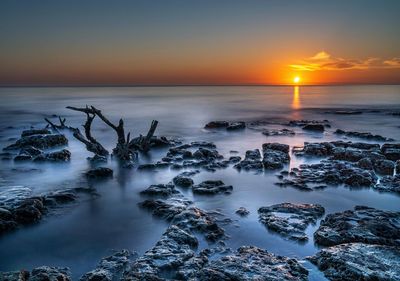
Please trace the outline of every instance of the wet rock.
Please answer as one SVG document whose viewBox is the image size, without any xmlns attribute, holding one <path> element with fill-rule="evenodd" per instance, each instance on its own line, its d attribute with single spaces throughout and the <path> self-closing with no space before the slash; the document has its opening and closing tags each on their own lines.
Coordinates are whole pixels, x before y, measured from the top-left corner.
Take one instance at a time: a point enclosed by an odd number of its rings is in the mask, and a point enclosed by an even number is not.
<svg viewBox="0 0 400 281">
<path fill-rule="evenodd" d="M 400 193 L 400 174 L 397 174 L 393 176 L 386 176 L 382 177 L 379 183 L 380 184 L 375 185 L 373 188 L 379 191 L 386 192 L 391 192 Z"/>
<path fill-rule="evenodd" d="M 400 174 L 400 160 L 397 160 L 395 164 L 395 169 L 397 174 Z"/>
<path fill-rule="evenodd" d="M 365 139 L 379 141 L 393 141 L 393 139 L 384 137 L 380 135 L 374 135 L 368 132 L 364 132 L 348 131 L 340 130 L 342 129 L 337 129 L 335 132 L 335 134 L 342 135 L 344 135 L 348 137 L 352 137 Z"/>
<path fill-rule="evenodd" d="M 235 165 L 234 168 L 238 169 L 239 170 L 251 170 L 262 171 L 263 169 L 263 164 L 261 160 L 261 155 L 260 150 L 256 149 L 254 150 L 250 150 L 246 151 L 244 160 L 243 160 Z"/>
<path fill-rule="evenodd" d="M 301 149 L 294 150 L 294 154 L 298 156 L 303 156 L 301 155 L 310 156 L 324 157 L 327 156 L 332 155 L 333 151 L 335 147 L 332 143 L 325 142 L 319 143 L 311 143 L 305 142 L 303 148 Z"/>
<path fill-rule="evenodd" d="M 358 115 L 363 113 L 362 111 L 352 110 L 338 110 L 331 112 L 331 113 L 339 115 Z"/>
<path fill-rule="evenodd" d="M 361 159 L 357 162 L 357 166 L 363 169 L 368 170 L 372 170 L 374 169 L 374 165 L 370 158 L 366 157 Z"/>
<path fill-rule="evenodd" d="M 197 159 L 204 160 L 209 160 L 207 161 L 214 160 L 224 158 L 219 154 L 217 150 L 213 150 L 200 147 L 200 148 L 193 153 L 193 157 Z"/>
<path fill-rule="evenodd" d="M 220 180 L 206 180 L 208 181 L 204 181 L 199 184 L 195 185 L 192 187 L 193 193 L 198 194 L 208 194 L 213 195 L 211 194 L 226 193 L 231 193 L 233 189 L 234 188 L 230 185 L 226 185 Z"/>
<path fill-rule="evenodd" d="M 35 135 L 46 135 L 51 134 L 51 131 L 47 129 L 33 129 L 29 130 L 25 130 L 21 133 L 21 137 L 25 137 Z"/>
<path fill-rule="evenodd" d="M 318 218 L 322 217 L 325 211 L 321 205 L 315 204 L 302 204 L 282 203 L 266 207 L 262 207 L 258 210 L 260 222 L 264 224 L 269 230 L 276 232 L 283 236 L 293 240 L 303 241 L 307 241 L 308 238 L 305 232 L 306 228 L 311 224 L 315 224 Z"/>
<path fill-rule="evenodd" d="M 21 150 L 19 154 L 21 155 L 22 154 L 34 156 L 37 156 L 43 154 L 43 151 L 32 146 L 28 146 L 22 149 Z"/>
<path fill-rule="evenodd" d="M 71 156 L 71 152 L 65 149 L 64 149 L 60 151 L 59 151 L 42 154 L 34 158 L 34 161 L 40 162 L 40 161 L 59 162 L 66 162 L 70 161 Z"/>
<path fill-rule="evenodd" d="M 250 214 L 250 210 L 249 212 L 246 208 L 243 207 L 241 207 L 234 213 L 238 214 L 238 215 L 243 217 L 248 215 Z"/>
<path fill-rule="evenodd" d="M 228 161 L 229 161 L 229 163 L 233 164 L 237 163 L 241 161 L 241 157 L 239 156 L 231 156 Z"/>
<path fill-rule="evenodd" d="M 64 135 L 60 134 L 51 134 L 47 135 L 34 135 L 23 137 L 19 139 L 13 144 L 5 148 L 6 150 L 8 149 L 12 150 L 13 149 L 19 149 L 27 147 L 32 147 L 30 146 L 40 149 L 46 149 L 53 148 L 59 146 L 63 146 L 68 144 L 68 140 L 67 139 Z"/>
<path fill-rule="evenodd" d="M 262 131 L 262 134 L 266 136 L 294 136 L 295 134 L 296 133 L 292 130 L 288 129 L 276 129 L 278 130 L 272 129 L 266 129 Z"/>
<path fill-rule="evenodd" d="M 379 152 L 380 148 L 380 146 L 379 144 L 360 142 L 355 142 L 347 141 L 349 142 L 341 141 L 331 141 L 333 142 L 329 142 L 336 147 L 350 148 L 354 148 L 358 149 L 374 151 Z"/>
<path fill-rule="evenodd" d="M 14 157 L 14 161 L 20 162 L 21 161 L 31 161 L 33 159 L 31 155 L 25 154 L 20 154 Z"/>
<path fill-rule="evenodd" d="M 113 176 L 113 170 L 109 168 L 104 167 L 100 167 L 88 171 L 87 173 L 86 171 L 86 176 L 89 178 L 108 178 Z"/>
<path fill-rule="evenodd" d="M 208 255 L 210 254 L 210 250 L 206 249 L 202 251 L 197 255 L 185 261 L 183 265 L 179 267 L 177 274 L 177 279 L 180 280 L 192 280 L 198 271 L 204 267 L 208 262 Z"/>
<path fill-rule="evenodd" d="M 224 128 L 228 127 L 229 123 L 230 122 L 224 121 L 212 121 L 208 123 L 205 126 L 206 129 L 211 129 Z"/>
<path fill-rule="evenodd" d="M 374 167 L 376 172 L 383 175 L 393 175 L 395 168 L 395 164 L 393 161 L 387 160 L 378 160 L 374 162 Z"/>
<path fill-rule="evenodd" d="M 176 187 L 171 183 L 167 183 L 169 184 L 157 184 L 149 186 L 148 188 L 140 192 L 141 194 L 155 196 L 162 196 L 166 197 L 171 196 L 174 194 L 178 194 L 180 192 L 174 188 Z"/>
<path fill-rule="evenodd" d="M 70 277 L 70 271 L 68 267 L 63 268 L 57 267 L 42 266 L 36 268 L 32 270 L 30 276 L 29 281 L 41 281 L 45 280 L 52 281 L 68 281 L 72 280 Z"/>
<path fill-rule="evenodd" d="M 68 190 L 64 190 L 66 191 L 59 191 L 50 193 L 44 196 L 44 202 L 43 202 L 45 206 L 52 205 L 60 204 L 64 204 L 76 201 L 77 199 L 75 192 Z"/>
<path fill-rule="evenodd" d="M 156 244 L 156 245 L 145 253 L 142 257 L 138 258 L 124 274 L 122 280 L 166 280 L 161 278 L 167 271 L 174 278 L 175 273 L 181 265 L 182 266 L 187 261 L 194 257 L 195 255 L 194 249 L 197 247 L 198 243 L 197 239 L 191 234 L 175 225 L 171 225 Z"/>
<path fill-rule="evenodd" d="M 190 207 L 181 212 L 173 218 L 171 223 L 176 225 L 181 228 L 187 231 L 193 231 L 198 232 L 204 235 L 207 240 L 214 242 L 220 239 L 224 236 L 224 230 L 218 225 L 213 217 L 204 211 L 198 208 L 194 207 Z"/>
<path fill-rule="evenodd" d="M 395 144 L 386 144 L 382 145 L 382 146 L 381 150 L 383 154 L 388 159 L 394 161 L 400 160 L 400 145 L 399 143 Z"/>
<path fill-rule="evenodd" d="M 80 281 L 105 281 L 120 280 L 124 271 L 128 269 L 130 263 L 137 259 L 137 253 L 133 253 L 128 250 L 121 250 L 107 257 L 103 258 L 95 269 L 83 275 L 80 279 Z"/>
<path fill-rule="evenodd" d="M 173 178 L 173 182 L 176 186 L 185 187 L 189 187 L 193 185 L 194 184 L 193 180 L 189 177 L 186 176 L 182 174 L 180 174 Z"/>
<path fill-rule="evenodd" d="M 328 120 L 290 120 L 286 125 L 290 126 L 303 127 L 309 125 L 321 125 L 325 127 L 330 127 L 330 124 Z"/>
<path fill-rule="evenodd" d="M 295 260 L 280 256 L 276 256 L 262 249 L 251 246 L 243 246 L 238 249 L 236 253 L 221 258 L 210 262 L 197 273 L 194 279 L 199 281 L 216 280 L 224 281 L 239 280 L 243 281 L 258 280 L 277 280 L 289 280 L 293 281 L 308 280 L 308 271 L 304 268 Z"/>
<path fill-rule="evenodd" d="M 362 243 L 400 246 L 400 212 L 395 212 L 385 211 L 363 206 L 356 206 L 354 210 L 349 210 L 342 212 L 327 215 L 325 219 L 321 221 L 320 226 L 314 234 L 314 241 L 320 245 L 331 246 L 346 243 L 362 242 Z"/>
<path fill-rule="evenodd" d="M 290 162 L 289 150 L 289 146 L 284 144 L 274 143 L 266 143 L 264 144 L 263 145 L 263 158 L 262 162 L 265 169 L 279 169 L 283 168 L 284 165 Z"/>
<path fill-rule="evenodd" d="M 301 128 L 304 130 L 318 132 L 322 132 L 326 129 L 325 128 L 322 124 L 308 124 Z"/>
<path fill-rule="evenodd" d="M 169 198 L 165 200 L 146 200 L 138 204 L 140 207 L 145 208 L 151 210 L 153 215 L 161 218 L 167 220 L 171 220 L 177 215 L 186 210 L 188 206 L 193 203 L 191 201 L 181 197 L 177 197 L 173 198 Z"/>
<path fill-rule="evenodd" d="M 105 156 L 101 156 L 96 154 L 92 157 L 88 157 L 87 160 L 92 163 L 107 163 L 107 157 Z"/>
<path fill-rule="evenodd" d="M 245 126 L 245 122 L 232 122 L 234 123 L 230 123 L 226 128 L 226 130 L 230 131 L 237 130 L 245 129 L 246 125 Z"/>
<path fill-rule="evenodd" d="M 24 224 L 28 224 L 35 223 L 41 220 L 42 216 L 43 211 L 44 212 L 45 208 L 43 204 L 43 198 L 41 197 L 33 197 L 31 198 L 25 199 L 18 207 L 13 210 L 13 214 L 17 223 Z"/>
<path fill-rule="evenodd" d="M 337 281 L 344 280 L 375 280 L 379 281 L 400 280 L 400 248 L 380 245 L 370 245 L 359 243 L 350 243 L 323 249 L 314 256 L 307 258 L 322 271 L 329 280 Z"/>
</svg>

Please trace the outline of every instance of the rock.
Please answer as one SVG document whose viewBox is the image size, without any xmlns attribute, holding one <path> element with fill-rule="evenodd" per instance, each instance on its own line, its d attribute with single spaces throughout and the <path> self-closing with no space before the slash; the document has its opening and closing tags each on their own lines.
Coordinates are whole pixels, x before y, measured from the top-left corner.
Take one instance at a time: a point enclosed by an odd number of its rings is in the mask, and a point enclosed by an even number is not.
<svg viewBox="0 0 400 281">
<path fill-rule="evenodd" d="M 5 148 L 7 150 L 17 149 L 21 149 L 27 147 L 34 147 L 40 149 L 46 149 L 53 148 L 59 146 L 67 145 L 68 144 L 68 140 L 67 139 L 64 135 L 60 134 L 50 134 L 48 135 L 34 135 L 23 137 L 19 139 L 13 144 Z"/>
<path fill-rule="evenodd" d="M 328 120 L 291 120 L 285 125 L 292 126 L 303 127 L 309 125 L 321 125 L 325 127 L 330 127 L 330 124 Z"/>
<path fill-rule="evenodd" d="M 70 272 L 69 268 L 52 267 L 46 266 L 42 266 L 36 268 L 31 271 L 31 275 L 30 276 L 29 281 L 41 281 L 45 280 L 52 281 L 69 281 L 71 280 L 70 276 Z"/>
<path fill-rule="evenodd" d="M 362 111 L 352 110 L 338 110 L 331 112 L 331 113 L 339 115 L 358 115 L 363 113 Z"/>
<path fill-rule="evenodd" d="M 308 124 L 301 128 L 304 130 L 318 132 L 322 132 L 326 129 L 325 128 L 322 124 Z"/>
<path fill-rule="evenodd" d="M 173 178 L 173 182 L 176 186 L 185 187 L 189 187 L 193 185 L 194 183 L 192 179 L 184 175 L 180 174 Z"/>
<path fill-rule="evenodd" d="M 400 246 L 400 212 L 395 212 L 385 211 L 363 206 L 355 206 L 354 211 L 350 210 L 342 212 L 327 215 L 325 219 L 321 221 L 320 226 L 314 234 L 314 239 L 317 244 L 324 246 L 332 246 L 345 243 L 350 243 L 359 242 L 371 244 L 390 245 Z"/>
<path fill-rule="evenodd" d="M 395 164 L 393 161 L 387 160 L 378 160 L 374 162 L 374 167 L 376 172 L 383 175 L 393 175 L 395 168 Z"/>
<path fill-rule="evenodd" d="M 33 159 L 31 155 L 25 154 L 20 154 L 14 157 L 14 161 L 19 161 L 17 162 L 24 161 L 29 161 Z"/>
<path fill-rule="evenodd" d="M 169 184 L 159 184 L 151 185 L 146 189 L 140 192 L 141 194 L 150 195 L 154 196 L 155 195 L 167 197 L 173 195 L 173 194 L 177 194 L 180 192 L 174 188 L 176 187 L 171 183 L 167 183 Z"/>
<path fill-rule="evenodd" d="M 42 154 L 34 158 L 34 161 L 41 161 L 60 162 L 66 162 L 70 161 L 71 155 L 70 151 L 63 149 L 64 150 L 48 153 Z"/>
<path fill-rule="evenodd" d="M 400 174 L 396 174 L 395 176 L 386 176 L 382 177 L 379 183 L 380 184 L 375 185 L 373 188 L 379 191 L 386 192 L 393 192 L 400 193 Z"/>
<path fill-rule="evenodd" d="M 394 161 L 400 160 L 400 148 L 386 148 L 381 150 L 383 150 L 383 153 L 387 159 Z"/>
<path fill-rule="evenodd" d="M 285 144 L 275 143 L 264 143 L 262 146 L 263 151 L 268 149 L 280 151 L 284 153 L 289 153 L 289 149 L 290 149 L 289 145 Z"/>
<path fill-rule="evenodd" d="M 165 200 L 158 199 L 160 200 L 146 200 L 138 204 L 140 207 L 145 208 L 151 210 L 153 215 L 161 218 L 167 220 L 171 220 L 177 215 L 185 210 L 192 202 L 184 198 L 169 198 Z"/>
<path fill-rule="evenodd" d="M 212 160 L 224 158 L 215 150 L 212 150 L 200 147 L 198 150 L 193 153 L 193 157 L 197 159 L 206 160 Z"/>
<path fill-rule="evenodd" d="M 64 191 L 53 192 L 48 194 L 44 196 L 44 205 L 53 204 L 50 202 L 54 201 L 55 204 L 64 204 L 76 201 L 77 197 L 75 193 L 71 191 L 68 190 Z"/>
<path fill-rule="evenodd" d="M 228 161 L 230 161 L 228 162 L 232 164 L 239 163 L 241 161 L 241 157 L 239 156 L 231 156 Z"/>
<path fill-rule="evenodd" d="M 128 250 L 121 250 L 107 257 L 103 258 L 95 269 L 83 275 L 80 279 L 80 281 L 105 281 L 120 280 L 124 271 L 128 269 L 130 263 L 137 259 L 137 253 L 133 253 Z"/>
<path fill-rule="evenodd" d="M 6 219 L 0 218 L 0 234 L 2 234 L 13 230 L 17 228 L 18 226 L 17 222 L 16 222 L 12 219 Z M 1 273 L 0 271 L 0 275 L 1 277 Z"/>
<path fill-rule="evenodd" d="M 238 215 L 243 217 L 248 215 L 250 214 L 250 210 L 249 212 L 246 208 L 243 207 L 241 207 L 234 213 L 238 214 Z"/>
<path fill-rule="evenodd" d="M 250 150 L 246 151 L 245 155 L 245 159 L 233 166 L 237 169 L 240 170 L 253 170 L 262 171 L 263 169 L 263 164 L 261 160 L 261 154 L 258 148 L 253 150 Z"/>
<path fill-rule="evenodd" d="M 43 154 L 43 151 L 32 146 L 28 146 L 26 147 L 21 149 L 20 154 L 19 152 L 20 156 L 22 154 L 26 155 L 37 156 Z"/>
<path fill-rule="evenodd" d="M 28 198 L 23 201 L 22 202 L 18 207 L 13 210 L 13 214 L 17 223 L 24 224 L 36 223 L 37 222 L 42 219 L 42 213 L 44 212 L 45 208 L 43 204 L 43 198 L 39 197 L 31 197 L 33 198 Z"/>
<path fill-rule="evenodd" d="M 371 245 L 360 243 L 351 243 L 349 244 L 344 244 L 320 250 L 318 253 L 308 259 L 320 269 L 329 280 L 337 281 L 344 280 L 374 280 L 381 281 L 400 280 L 400 248 L 380 245 Z"/>
<path fill-rule="evenodd" d="M 194 207 L 190 207 L 181 212 L 173 218 L 171 223 L 176 225 L 182 229 L 189 231 L 193 231 L 198 232 L 204 235 L 207 240 L 214 242 L 220 239 L 224 236 L 224 231 L 215 221 L 213 217 L 204 211 L 198 208 Z"/>
<path fill-rule="evenodd" d="M 282 203 L 266 207 L 262 207 L 258 210 L 260 222 L 264 224 L 269 230 L 276 232 L 283 236 L 293 240 L 303 241 L 307 241 L 308 238 L 305 232 L 306 228 L 311 224 L 315 224 L 318 218 L 322 217 L 325 211 L 321 205 L 315 204 L 302 204 Z"/>
<path fill-rule="evenodd" d="M 129 270 L 125 271 L 122 280 L 153 280 L 151 281 L 166 280 L 161 278 L 161 276 L 164 272 L 169 272 L 172 276 L 170 277 L 174 278 L 177 270 L 181 266 L 187 261 L 194 257 L 195 255 L 194 249 L 197 247 L 198 243 L 197 239 L 187 231 L 183 230 L 175 225 L 171 225 L 152 249 L 148 250 L 143 256 L 139 258 L 131 265 Z"/>
<path fill-rule="evenodd" d="M 228 127 L 229 123 L 230 122 L 224 121 L 212 121 L 208 123 L 205 126 L 206 129 L 213 129 L 220 128 L 224 128 Z"/>
<path fill-rule="evenodd" d="M 86 171 L 86 176 L 89 178 L 105 178 L 112 177 L 113 175 L 113 170 L 109 168 L 104 167 L 100 167 L 88 171 L 87 173 Z"/>
<path fill-rule="evenodd" d="M 279 150 L 268 149 L 264 149 L 263 152 L 263 158 L 262 162 L 265 169 L 281 169 L 285 166 L 284 165 L 290 162 L 290 157 L 288 153 L 283 152 Z"/>
<path fill-rule="evenodd" d="M 262 280 L 268 281 L 273 280 L 289 280 L 293 281 L 308 280 L 308 271 L 304 268 L 295 260 L 280 256 L 276 256 L 266 251 L 256 247 L 250 246 L 243 246 L 238 249 L 236 253 L 211 261 L 198 272 L 193 280 L 199 281 L 216 280 L 222 281 L 241 280 L 241 281 Z"/>
<path fill-rule="evenodd" d="M 321 143 L 311 143 L 305 142 L 303 148 L 298 150 L 294 151 L 295 155 L 300 156 L 304 155 L 309 156 L 325 157 L 326 156 L 332 155 L 333 151 L 335 147 L 332 143 L 325 142 Z"/>
<path fill-rule="evenodd" d="M 399 174 L 400 174 L 400 160 L 397 160 L 395 164 L 396 173 Z"/>
<path fill-rule="evenodd" d="M 393 139 L 384 137 L 380 135 L 374 135 L 368 132 L 364 132 L 348 131 L 337 129 L 335 132 L 335 134 L 342 135 L 344 135 L 348 137 L 362 138 L 365 139 L 379 141 L 393 141 Z"/>
<path fill-rule="evenodd" d="M 206 180 L 208 181 L 204 181 L 201 183 L 192 187 L 193 193 L 198 194 L 210 194 L 227 193 L 231 193 L 231 192 L 233 188 L 231 185 L 225 185 L 222 181 L 218 180 Z"/>
<path fill-rule="evenodd" d="M 108 161 L 106 156 L 103 156 L 96 154 L 92 157 L 88 157 L 87 160 L 92 163 L 107 163 L 107 161 Z"/>
<path fill-rule="evenodd" d="M 361 159 L 357 162 L 357 166 L 363 169 L 368 170 L 373 170 L 374 168 L 373 162 L 372 162 L 370 158 L 366 157 Z"/>
<path fill-rule="evenodd" d="M 233 122 L 235 123 L 230 123 L 226 128 L 226 130 L 230 131 L 237 130 L 245 129 L 246 125 L 245 126 L 245 122 Z"/>
<path fill-rule="evenodd" d="M 204 267 L 208 262 L 208 257 L 210 250 L 206 249 L 202 251 L 197 255 L 185 261 L 182 266 L 179 267 L 177 274 L 177 279 L 180 280 L 192 280 L 198 271 Z"/>
<path fill-rule="evenodd" d="M 294 136 L 295 134 L 294 130 L 286 129 L 272 130 L 266 129 L 262 131 L 262 134 L 266 136 Z"/>
<path fill-rule="evenodd" d="M 21 137 L 26 137 L 34 135 L 46 135 L 51 134 L 51 131 L 47 129 L 33 129 L 29 130 L 25 130 L 21 133 Z"/>
</svg>

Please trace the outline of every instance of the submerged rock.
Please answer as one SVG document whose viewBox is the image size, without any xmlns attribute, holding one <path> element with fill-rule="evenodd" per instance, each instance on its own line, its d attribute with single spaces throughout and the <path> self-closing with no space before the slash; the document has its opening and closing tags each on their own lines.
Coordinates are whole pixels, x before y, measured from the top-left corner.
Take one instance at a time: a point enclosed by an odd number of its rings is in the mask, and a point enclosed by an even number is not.
<svg viewBox="0 0 400 281">
<path fill-rule="evenodd" d="M 243 217 L 246 216 L 250 214 L 250 210 L 249 212 L 246 208 L 243 207 L 239 207 L 241 208 L 237 209 L 235 213 L 238 214 L 238 215 Z"/>
<path fill-rule="evenodd" d="M 400 246 L 400 212 L 385 211 L 363 206 L 357 206 L 352 210 L 348 210 L 343 212 L 326 215 L 326 218 L 321 221 L 320 226 L 314 234 L 314 241 L 320 245 L 327 246 L 332 246 L 345 243 L 361 242 L 370 244 L 391 245 Z"/>
<path fill-rule="evenodd" d="M 303 130 L 319 132 L 323 132 L 325 129 L 324 125 L 320 124 L 308 124 L 301 128 L 303 129 Z"/>
<path fill-rule="evenodd" d="M 191 201 L 181 197 L 176 198 L 169 198 L 165 200 L 146 200 L 138 204 L 140 207 L 145 208 L 151 210 L 153 215 L 162 218 L 166 220 L 171 220 L 178 214 L 182 212 L 192 203 Z"/>
<path fill-rule="evenodd" d="M 288 280 L 293 281 L 308 280 L 308 271 L 304 268 L 295 260 L 280 256 L 276 256 L 262 249 L 251 246 L 243 246 L 238 249 L 236 253 L 221 258 L 217 260 L 211 261 L 199 271 L 198 271 L 193 280 L 200 281 L 215 280 L 224 281 L 239 280 L 243 281 L 262 280 L 268 281 L 273 280 Z"/>
<path fill-rule="evenodd" d="M 60 162 L 66 162 L 70 161 L 71 156 L 71 152 L 65 149 L 59 151 L 41 154 L 34 158 L 34 161 L 41 161 Z"/>
<path fill-rule="evenodd" d="M 244 129 L 246 126 L 245 122 L 240 121 L 236 122 L 220 121 L 212 121 L 208 123 L 207 123 L 204 128 L 207 129 L 217 129 L 224 128 L 229 131 Z"/>
<path fill-rule="evenodd" d="M 315 204 L 302 204 L 282 203 L 266 207 L 262 207 L 258 210 L 260 222 L 264 224 L 269 230 L 279 233 L 281 235 L 290 239 L 301 241 L 307 241 L 308 237 L 305 233 L 306 228 L 311 224 L 315 224 L 318 218 L 322 217 L 325 211 L 321 205 Z"/>
<path fill-rule="evenodd" d="M 246 127 L 245 122 L 233 122 L 235 123 L 230 123 L 226 128 L 226 130 L 230 131 L 237 130 L 245 129 Z"/>
<path fill-rule="evenodd" d="M 294 136 L 295 134 L 296 133 L 292 130 L 288 129 L 266 129 L 262 131 L 262 134 L 266 136 Z"/>
<path fill-rule="evenodd" d="M 194 184 L 193 180 L 189 177 L 185 176 L 184 174 L 180 174 L 173 178 L 173 181 L 175 185 L 182 187 L 189 187 L 193 185 Z"/>
<path fill-rule="evenodd" d="M 208 181 L 204 181 L 199 184 L 195 185 L 192 187 L 193 193 L 198 194 L 210 194 L 227 193 L 231 193 L 231 192 L 233 188 L 231 185 L 226 185 L 220 180 L 206 180 Z"/>
<path fill-rule="evenodd" d="M 112 177 L 113 175 L 113 170 L 109 168 L 104 167 L 100 167 L 98 168 L 92 169 L 85 173 L 88 178 L 105 178 Z"/>
<path fill-rule="evenodd" d="M 51 131 L 47 129 L 29 129 L 31 130 L 26 130 L 22 131 L 21 136 L 21 137 L 25 137 L 35 135 L 46 135 L 51 134 Z"/>
<path fill-rule="evenodd" d="M 400 280 L 400 248 L 381 245 L 371 245 L 360 243 L 352 243 L 348 244 L 344 244 L 320 250 L 318 253 L 308 259 L 320 269 L 329 280 L 337 281 L 346 280 L 374 280 L 381 281 Z"/>
<path fill-rule="evenodd" d="M 180 192 L 174 188 L 176 187 L 171 183 L 167 183 L 169 184 L 157 184 L 149 186 L 148 188 L 140 192 L 141 194 L 150 195 L 154 195 L 163 196 L 165 197 L 170 196 L 174 194 L 178 194 Z"/>
<path fill-rule="evenodd" d="M 365 139 L 379 141 L 393 141 L 393 139 L 391 138 L 387 138 L 380 135 L 374 135 L 368 132 L 364 132 L 348 131 L 340 130 L 342 129 L 337 129 L 335 132 L 335 134 L 342 135 L 344 135 L 348 137 L 362 138 Z"/>
<path fill-rule="evenodd" d="M 289 146 L 285 144 L 275 143 L 267 143 L 263 144 L 263 158 L 262 162 L 265 169 L 281 169 L 285 166 L 284 165 L 290 162 L 289 150 Z"/>
<path fill-rule="evenodd" d="M 43 135 L 32 135 L 23 137 L 19 139 L 13 144 L 5 148 L 7 150 L 17 149 L 21 149 L 27 147 L 34 147 L 40 149 L 46 149 L 53 148 L 59 146 L 67 145 L 68 144 L 68 140 L 67 139 L 64 135 L 60 134 L 45 134 Z"/>
<path fill-rule="evenodd" d="M 379 184 L 375 185 L 373 188 L 379 191 L 386 192 L 393 192 L 400 193 L 400 174 L 396 174 L 395 176 L 385 176 L 381 178 Z"/>
<path fill-rule="evenodd" d="M 262 171 L 263 169 L 263 164 L 261 160 L 261 154 L 258 148 L 253 150 L 250 150 L 246 151 L 244 160 L 241 161 L 233 167 L 239 170 L 253 170 Z"/>
<path fill-rule="evenodd" d="M 400 143 L 392 144 L 386 144 L 386 143 L 382 146 L 381 150 L 383 154 L 388 159 L 394 161 L 400 160 Z"/>
<path fill-rule="evenodd" d="M 137 253 L 133 253 L 128 250 L 122 250 L 107 257 L 103 258 L 95 269 L 83 275 L 80 279 L 80 281 L 107 281 L 120 280 L 124 271 L 127 270 L 130 263 L 137 259 Z"/>
<path fill-rule="evenodd" d="M 9 281 L 71 281 L 69 268 L 54 267 L 46 266 L 42 266 L 34 269 L 30 272 L 25 270 L 9 272 L 0 272 L 0 280 Z"/>
</svg>

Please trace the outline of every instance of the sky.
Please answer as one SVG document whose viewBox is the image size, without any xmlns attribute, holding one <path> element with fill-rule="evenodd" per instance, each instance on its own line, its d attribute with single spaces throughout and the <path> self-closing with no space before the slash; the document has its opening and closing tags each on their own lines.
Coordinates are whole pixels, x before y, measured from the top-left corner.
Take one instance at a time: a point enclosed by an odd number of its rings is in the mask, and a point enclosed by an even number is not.
<svg viewBox="0 0 400 281">
<path fill-rule="evenodd" d="M 188 85 L 291 84 L 295 76 L 300 76 L 302 84 L 355 84 L 359 83 L 400 84 L 400 0 L 347 0 L 325 1 L 278 0 L 274 1 L 212 0 L 145 0 L 141 1 L 69 0 L 1 0 L 0 5 L 0 86 L 51 85 Z"/>
</svg>

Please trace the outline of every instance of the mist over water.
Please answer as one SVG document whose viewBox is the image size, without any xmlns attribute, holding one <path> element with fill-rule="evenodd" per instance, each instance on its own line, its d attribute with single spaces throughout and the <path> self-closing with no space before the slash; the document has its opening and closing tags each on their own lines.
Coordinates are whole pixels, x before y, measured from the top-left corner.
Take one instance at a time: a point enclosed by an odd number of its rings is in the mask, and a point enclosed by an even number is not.
<svg viewBox="0 0 400 281">
<path fill-rule="evenodd" d="M 337 129 L 374 133 L 400 141 L 400 117 L 390 113 L 400 112 L 400 86 L 367 86 L 301 87 L 163 87 L 45 88 L 0 88 L 0 148 L 10 145 L 23 129 L 28 129 L 32 126 L 39 128 L 45 126 L 44 117 L 53 118 L 53 114 L 65 117 L 68 125 L 75 127 L 82 126 L 86 117 L 82 114 L 68 110 L 66 106 L 94 105 L 115 123 L 122 117 L 126 128 L 132 135 L 145 134 L 152 120 L 159 120 L 159 125 L 155 134 L 182 139 L 184 143 L 194 141 L 212 141 L 217 145 L 217 149 L 226 159 L 233 155 L 230 151 L 235 150 L 243 157 L 246 150 L 260 148 L 264 142 L 278 142 L 300 147 L 305 142 L 316 142 L 336 140 L 353 140 L 332 133 Z M 92 167 L 86 158 L 92 155 L 67 132 L 72 157 L 70 163 L 15 163 L 11 160 L 0 160 L 0 197 L 12 197 L 15 185 L 26 187 L 34 194 L 91 184 L 100 193 L 98 197 L 82 196 L 78 202 L 64 207 L 35 225 L 23 228 L 0 237 L 0 271 L 24 269 L 45 265 L 70 267 L 75 279 L 95 266 L 110 250 L 126 248 L 142 254 L 155 244 L 167 227 L 168 223 L 154 217 L 147 211 L 139 208 L 137 203 L 146 199 L 138 193 L 152 184 L 170 182 L 173 177 L 181 172 L 167 168 L 150 171 L 139 171 L 121 168 L 113 160 L 105 164 L 114 170 L 114 179 L 88 183 L 83 174 Z M 277 254 L 302 258 L 318 251 L 311 236 L 320 223 L 307 229 L 310 240 L 302 244 L 287 240 L 266 230 L 258 220 L 257 210 L 261 207 L 284 202 L 299 203 L 318 203 L 325 207 L 326 214 L 351 209 L 357 204 L 388 210 L 400 210 L 400 196 L 387 193 L 379 193 L 371 189 L 351 189 L 342 186 L 309 192 L 303 192 L 290 187 L 282 188 L 275 185 L 277 172 L 266 172 L 262 174 L 251 172 L 239 172 L 231 167 L 212 173 L 204 171 L 192 177 L 195 183 L 210 179 L 219 179 L 234 187 L 231 195 L 195 196 L 188 190 L 181 190 L 186 197 L 194 201 L 195 205 L 205 210 L 218 210 L 235 221 L 223 227 L 230 237 L 226 243 L 234 249 L 244 245 L 255 245 Z M 286 136 L 266 137 L 258 130 L 245 129 L 244 131 L 228 132 L 224 130 L 208 131 L 203 128 L 206 123 L 213 120 L 248 121 L 262 120 L 277 123 L 294 119 L 329 120 L 332 126 L 322 134 L 304 131 L 294 126 L 297 135 L 290 137 Z M 115 146 L 116 134 L 97 119 L 93 125 L 95 137 L 110 150 Z M 153 149 L 149 154 L 140 156 L 139 163 L 151 163 L 159 160 L 167 153 L 166 149 Z M 289 169 L 304 163 L 311 163 L 319 160 L 292 156 Z M 241 218 L 234 213 L 240 207 L 246 207 L 250 212 L 249 217 Z M 349 115 L 332 114 L 337 110 L 358 110 L 363 114 Z M 272 124 L 267 128 L 283 128 Z"/>
</svg>

